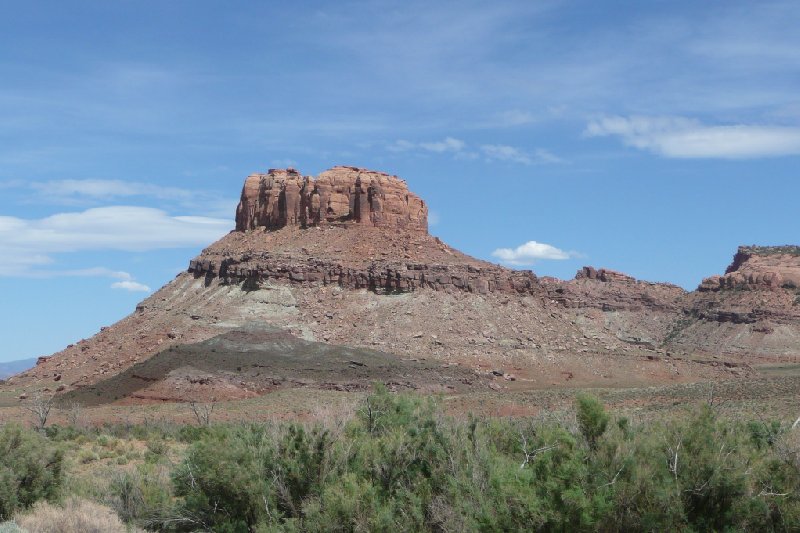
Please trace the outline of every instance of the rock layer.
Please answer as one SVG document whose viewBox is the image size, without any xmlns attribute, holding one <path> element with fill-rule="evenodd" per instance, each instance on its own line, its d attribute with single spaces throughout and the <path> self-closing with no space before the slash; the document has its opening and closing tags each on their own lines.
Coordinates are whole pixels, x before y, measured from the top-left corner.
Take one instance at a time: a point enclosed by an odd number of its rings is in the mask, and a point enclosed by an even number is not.
<svg viewBox="0 0 800 533">
<path fill-rule="evenodd" d="M 382 173 L 354 167 L 337 166 L 320 174 L 317 178 L 302 175 L 296 170 L 291 168 L 283 170 L 271 169 L 267 174 L 252 174 L 246 180 L 236 214 L 236 230 L 241 231 L 251 230 L 262 227 L 271 230 L 291 226 L 305 227 L 332 224 L 350 224 L 386 228 L 396 228 L 427 233 L 427 206 L 418 196 L 410 192 L 405 182 L 397 177 Z"/>
<path fill-rule="evenodd" d="M 485 268 L 468 265 L 451 265 L 389 262 L 374 262 L 361 268 L 346 267 L 338 263 L 312 259 L 300 260 L 263 253 L 257 256 L 249 255 L 230 257 L 216 261 L 205 257 L 190 261 L 189 272 L 197 277 L 216 278 L 227 284 L 247 283 L 252 286 L 269 281 L 308 286 L 334 285 L 347 289 L 366 289 L 381 294 L 412 292 L 419 289 L 471 292 L 481 294 L 493 292 L 518 293 L 539 293 L 539 282 L 531 271 L 511 271 L 499 268 Z"/>
</svg>

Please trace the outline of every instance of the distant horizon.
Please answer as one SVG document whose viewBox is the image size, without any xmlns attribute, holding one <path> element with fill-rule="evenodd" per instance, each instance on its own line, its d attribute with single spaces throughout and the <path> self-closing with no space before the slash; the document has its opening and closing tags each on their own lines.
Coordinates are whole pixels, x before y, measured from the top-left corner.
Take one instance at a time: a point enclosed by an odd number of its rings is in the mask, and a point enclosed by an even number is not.
<svg viewBox="0 0 800 533">
<path fill-rule="evenodd" d="M 638 279 L 675 284 L 692 291 L 704 277 L 722 273 L 739 246 L 797 244 L 800 153 L 800 36 L 793 24 L 800 16 L 800 5 L 790 1 L 702 3 L 684 1 L 655 3 L 520 1 L 442 3 L 379 1 L 311 2 L 300 5 L 252 4 L 224 8 L 209 1 L 71 6 L 50 1 L 9 6 L 0 24 L 0 239 L 2 362 L 50 354 L 130 314 L 137 302 L 172 279 L 200 250 L 232 229 L 234 210 L 246 175 L 273 167 L 294 167 L 309 175 L 349 162 L 399 176 L 430 205 L 430 232 L 470 256 L 567 280 L 584 264 L 623 272 Z"/>
</svg>

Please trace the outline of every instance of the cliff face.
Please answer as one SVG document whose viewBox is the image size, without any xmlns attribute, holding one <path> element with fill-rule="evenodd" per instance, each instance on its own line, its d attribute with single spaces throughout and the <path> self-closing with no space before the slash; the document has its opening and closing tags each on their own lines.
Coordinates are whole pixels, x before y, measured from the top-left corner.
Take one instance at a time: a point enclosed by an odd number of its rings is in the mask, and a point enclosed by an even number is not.
<svg viewBox="0 0 800 533">
<path fill-rule="evenodd" d="M 302 175 L 295 169 L 276 170 L 272 169 L 266 174 L 252 174 L 246 180 L 236 214 L 236 229 L 241 232 L 261 227 L 272 230 L 290 226 L 308 227 L 336 224 L 354 224 L 371 227 L 392 228 L 427 233 L 427 206 L 419 197 L 409 191 L 405 182 L 395 176 L 359 168 L 339 166 L 323 172 L 316 178 Z"/>
</svg>

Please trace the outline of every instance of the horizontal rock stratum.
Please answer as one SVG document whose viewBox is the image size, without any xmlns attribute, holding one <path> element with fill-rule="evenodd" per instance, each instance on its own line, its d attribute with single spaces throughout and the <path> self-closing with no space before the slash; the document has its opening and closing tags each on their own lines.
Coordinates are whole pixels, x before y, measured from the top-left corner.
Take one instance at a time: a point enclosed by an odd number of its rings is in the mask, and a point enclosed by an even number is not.
<svg viewBox="0 0 800 533">
<path fill-rule="evenodd" d="M 309 227 L 330 224 L 353 224 L 427 232 L 427 206 L 419 197 L 409 191 L 405 181 L 388 174 L 355 167 L 337 166 L 320 174 L 315 178 L 303 175 L 295 169 L 271 169 L 265 174 L 252 174 L 246 179 L 236 214 L 236 230 L 243 231 L 259 228 L 278 229 L 287 226 Z"/>
</svg>

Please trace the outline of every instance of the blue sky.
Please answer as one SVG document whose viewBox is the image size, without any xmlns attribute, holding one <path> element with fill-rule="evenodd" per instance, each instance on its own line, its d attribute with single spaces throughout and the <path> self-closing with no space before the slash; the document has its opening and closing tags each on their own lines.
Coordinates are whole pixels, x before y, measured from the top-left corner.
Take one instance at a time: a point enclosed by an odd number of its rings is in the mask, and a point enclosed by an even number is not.
<svg viewBox="0 0 800 533">
<path fill-rule="evenodd" d="M 620 270 L 645 279 L 695 287 L 703 277 L 723 271 L 739 244 L 798 244 L 800 136 L 800 5 L 796 2 L 393 2 L 190 2 L 29 2 L 6 6 L 0 24 L 0 292 L 0 361 L 49 354 L 131 313 L 136 302 L 175 276 L 202 247 L 227 232 L 245 175 L 291 164 L 309 175 L 342 163 L 400 174 L 431 205 L 433 233 L 471 255 L 568 279 L 585 263 Z"/>
</svg>

